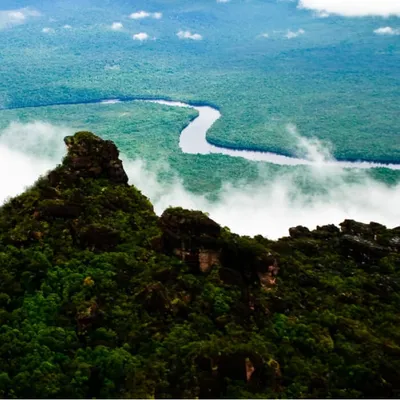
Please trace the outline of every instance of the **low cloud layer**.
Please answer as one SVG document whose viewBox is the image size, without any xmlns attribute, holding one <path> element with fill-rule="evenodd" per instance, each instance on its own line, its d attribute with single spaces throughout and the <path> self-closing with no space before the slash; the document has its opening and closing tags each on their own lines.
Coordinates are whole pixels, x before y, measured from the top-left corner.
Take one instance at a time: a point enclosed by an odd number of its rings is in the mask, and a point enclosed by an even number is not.
<svg viewBox="0 0 400 400">
<path fill-rule="evenodd" d="M 347 17 L 356 17 L 377 16 L 381 17 L 400 16 L 400 0 L 299 0 L 298 4 L 299 8 L 309 9 L 317 12 L 324 16 L 331 14 Z"/>
<path fill-rule="evenodd" d="M 400 35 L 400 29 L 395 29 L 391 27 L 387 26 L 388 27 L 382 27 L 375 30 L 374 29 L 374 33 L 379 35 L 394 36 Z"/>
<path fill-rule="evenodd" d="M 149 18 L 156 19 L 161 19 L 162 17 L 162 13 L 160 12 L 155 12 L 153 13 L 145 11 L 139 11 L 131 14 L 130 17 L 131 19 L 138 20 Z"/>
<path fill-rule="evenodd" d="M 178 38 L 182 40 L 190 40 L 199 41 L 203 39 L 202 35 L 201 35 L 197 33 L 193 33 L 190 31 L 184 31 L 182 30 L 177 33 Z"/>
<path fill-rule="evenodd" d="M 294 169 L 290 172 L 273 178 L 264 179 L 261 172 L 259 183 L 249 185 L 226 185 L 222 188 L 218 201 L 212 202 L 204 197 L 187 191 L 177 176 L 173 184 L 160 181 L 156 170 L 150 168 L 141 160 L 132 161 L 122 156 L 131 184 L 135 185 L 152 200 L 158 215 L 169 206 L 181 206 L 191 209 L 198 209 L 208 212 L 213 219 L 237 233 L 250 235 L 261 234 L 270 238 L 276 238 L 287 235 L 289 227 L 303 225 L 313 229 L 318 225 L 342 222 L 346 218 L 352 218 L 364 222 L 376 221 L 391 227 L 400 225 L 400 185 L 391 187 L 373 180 L 360 171 L 357 179 L 350 179 L 350 172 L 339 168 Z M 14 123 L 0 133 L 0 204 L 8 197 L 22 192 L 26 186 L 33 184 L 39 176 L 57 165 L 65 153 L 63 137 L 72 133 L 69 129 L 41 122 L 34 122 L 29 124 Z M 316 161 L 331 157 L 327 148 L 317 141 L 298 137 L 294 127 L 290 127 L 291 134 L 297 139 L 300 148 Z M 316 192 L 303 189 L 305 179 L 318 185 L 323 189 Z"/>
<path fill-rule="evenodd" d="M 54 168 L 56 164 L 60 162 L 66 150 L 64 145 L 63 138 L 73 132 L 65 127 L 55 127 L 50 124 L 42 122 L 35 122 L 24 124 L 14 122 L 8 126 L 5 130 L 0 131 L 0 204 L 10 196 L 14 196 L 22 192 L 27 186 L 32 184 L 41 175 Z"/>
<path fill-rule="evenodd" d="M 12 10 L 0 10 L 0 30 L 10 28 L 14 26 L 19 25 L 26 23 L 29 19 L 41 16 L 40 12 L 34 9 L 26 7 L 28 8 L 23 8 Z"/>
</svg>

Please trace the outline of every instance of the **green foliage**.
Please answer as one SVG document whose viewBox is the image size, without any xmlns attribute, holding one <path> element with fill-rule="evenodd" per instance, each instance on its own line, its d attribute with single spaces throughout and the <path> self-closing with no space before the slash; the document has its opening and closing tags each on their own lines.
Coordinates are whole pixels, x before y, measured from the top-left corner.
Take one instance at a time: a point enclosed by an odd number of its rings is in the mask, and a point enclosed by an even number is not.
<svg viewBox="0 0 400 400">
<path fill-rule="evenodd" d="M 342 233 L 321 228 L 304 237 L 286 238 L 273 242 L 259 236 L 254 239 L 231 234 L 228 228 L 220 230 L 205 214 L 176 208 L 167 210 L 171 219 L 197 235 L 193 241 L 206 237 L 213 249 L 219 246 L 220 261 L 207 273 L 202 273 L 164 250 L 165 231 L 148 200 L 134 187 L 109 181 L 102 176 L 71 181 L 63 172 L 72 158 L 68 156 L 57 170 L 62 178 L 52 186 L 49 177 L 44 177 L 22 195 L 10 200 L 0 210 L 0 397 L 5 398 L 152 398 L 208 397 L 243 398 L 394 397 L 399 388 L 400 352 L 400 294 L 400 261 L 396 238 L 399 231 L 382 228 L 376 234 L 371 226 L 354 225 L 352 241 Z M 258 273 L 265 273 L 277 257 L 280 268 L 276 286 L 265 289 L 260 284 Z M 251 378 L 246 377 L 246 362 L 254 367 Z M 211 228 L 217 237 L 201 232 Z M 182 231 L 177 245 L 187 238 Z"/>
</svg>

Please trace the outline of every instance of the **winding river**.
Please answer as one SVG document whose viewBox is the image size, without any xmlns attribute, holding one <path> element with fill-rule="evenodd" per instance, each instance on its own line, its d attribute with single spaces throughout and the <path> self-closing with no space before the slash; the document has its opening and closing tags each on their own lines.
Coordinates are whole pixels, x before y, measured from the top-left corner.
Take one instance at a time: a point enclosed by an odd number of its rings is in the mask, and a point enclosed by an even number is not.
<svg viewBox="0 0 400 400">
<path fill-rule="evenodd" d="M 319 159 L 305 159 L 285 156 L 270 152 L 247 150 L 236 150 L 210 144 L 207 140 L 206 136 L 209 129 L 213 126 L 215 122 L 221 118 L 221 113 L 215 108 L 208 106 L 198 106 L 180 102 L 159 99 L 156 100 L 127 98 L 125 99 L 111 99 L 105 100 L 58 104 L 56 105 L 102 104 L 107 105 L 125 102 L 146 102 L 175 107 L 189 108 L 197 110 L 199 115 L 181 132 L 179 143 L 182 152 L 189 154 L 221 154 L 233 157 L 239 157 L 254 161 L 262 161 L 275 164 L 295 166 L 300 165 L 307 165 L 321 167 L 336 167 L 366 169 L 377 168 L 385 168 L 393 170 L 400 170 L 400 164 L 389 164 L 365 161 L 340 161 L 333 159 L 326 160 L 321 157 L 316 157 Z M 44 105 L 39 107 L 45 107 L 51 105 Z"/>
<path fill-rule="evenodd" d="M 386 168 L 394 170 L 400 170 L 400 164 L 387 164 L 363 161 L 353 161 L 323 160 L 317 161 L 285 156 L 270 152 L 243 150 L 236 150 L 210 144 L 207 140 L 206 136 L 208 131 L 221 116 L 221 114 L 217 109 L 207 106 L 197 106 L 179 102 L 163 100 L 135 100 L 138 101 L 147 102 L 176 107 L 192 108 L 198 111 L 199 115 L 181 132 L 179 144 L 182 152 L 189 154 L 221 154 L 233 157 L 239 157 L 254 161 L 262 161 L 280 165 L 289 165 L 293 166 L 300 165 L 306 165 L 322 167 L 336 167 L 366 169 L 377 168 Z M 101 101 L 102 104 L 110 104 L 123 102 L 123 100 L 114 99 Z"/>
</svg>

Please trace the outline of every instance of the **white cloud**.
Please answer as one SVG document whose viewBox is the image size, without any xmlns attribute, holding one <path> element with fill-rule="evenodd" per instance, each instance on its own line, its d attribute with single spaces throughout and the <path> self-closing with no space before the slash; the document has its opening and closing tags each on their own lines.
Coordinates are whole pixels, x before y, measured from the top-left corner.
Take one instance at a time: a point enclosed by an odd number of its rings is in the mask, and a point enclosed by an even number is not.
<svg viewBox="0 0 400 400">
<path fill-rule="evenodd" d="M 115 31 L 119 31 L 123 29 L 123 24 L 120 22 L 115 22 L 111 25 L 111 29 Z"/>
<path fill-rule="evenodd" d="M 297 38 L 299 36 L 304 34 L 306 32 L 302 29 L 297 30 L 299 31 L 294 31 L 288 30 L 288 31 L 285 35 L 286 38 L 289 39 Z"/>
<path fill-rule="evenodd" d="M 382 35 L 390 35 L 388 36 L 400 35 L 400 29 L 395 29 L 391 27 L 387 26 L 388 27 L 382 27 L 375 30 L 374 31 L 375 34 Z"/>
<path fill-rule="evenodd" d="M 383 17 L 396 16 L 400 16 L 400 0 L 299 0 L 298 6 L 301 8 L 308 9 L 323 13 L 323 15 L 332 14 L 348 17 L 354 17 L 377 16 Z"/>
<path fill-rule="evenodd" d="M 72 29 L 72 26 L 67 24 L 68 25 L 64 25 L 63 28 L 66 29 Z"/>
<path fill-rule="evenodd" d="M 0 132 L 0 205 L 8 196 L 14 196 L 20 193 L 28 186 L 32 184 L 41 175 L 55 167 L 61 160 L 65 153 L 65 147 L 62 138 L 71 134 L 71 130 L 63 127 L 56 127 L 50 124 L 42 122 L 35 122 L 24 124 L 15 122 L 10 124 L 7 128 Z M 9 166 L 13 165 L 12 174 L 9 173 Z"/>
<path fill-rule="evenodd" d="M 192 33 L 189 31 L 182 31 L 182 30 L 178 32 L 177 35 L 179 39 L 187 39 L 192 40 L 199 41 L 203 39 L 202 35 L 201 35 L 197 33 Z"/>
<path fill-rule="evenodd" d="M 221 3 L 225 4 L 230 2 L 232 0 L 216 0 L 217 3 Z"/>
<path fill-rule="evenodd" d="M 310 168 L 293 169 L 272 179 L 268 170 L 255 184 L 239 185 L 226 184 L 221 190 L 219 199 L 214 203 L 203 196 L 188 192 L 177 177 L 173 184 L 165 184 L 157 178 L 159 171 L 150 169 L 143 161 L 123 161 L 131 183 L 137 186 L 153 202 L 156 212 L 160 215 L 168 206 L 181 206 L 185 208 L 202 210 L 209 213 L 211 217 L 223 226 L 228 226 L 233 232 L 249 235 L 261 234 L 273 239 L 287 235 L 290 227 L 301 225 L 314 229 L 317 225 L 338 224 L 348 217 L 363 222 L 375 221 L 394 227 L 400 225 L 400 212 L 398 205 L 400 198 L 400 184 L 391 187 L 372 179 L 363 171 L 353 172 L 340 167 L 334 168 L 324 167 L 319 163 L 333 158 L 328 150 L 319 141 L 300 138 L 293 127 L 290 127 L 293 138 L 298 140 L 298 147 L 306 153 L 306 157 L 315 161 L 316 165 Z M 319 186 L 320 191 L 308 190 Z M 306 183 L 306 189 L 300 187 Z M 354 179 L 354 172 L 358 178 Z"/>
<path fill-rule="evenodd" d="M 149 35 L 147 33 L 141 32 L 142 33 L 134 34 L 132 38 L 134 39 L 132 40 L 140 41 L 144 41 L 149 39 Z"/>
<path fill-rule="evenodd" d="M 259 35 L 260 37 L 265 38 L 269 38 L 269 34 L 267 33 L 263 33 Z"/>
<path fill-rule="evenodd" d="M 327 18 L 331 15 L 325 11 L 317 11 L 316 13 L 315 11 L 315 16 L 319 18 Z"/>
<path fill-rule="evenodd" d="M 49 27 L 46 27 L 42 29 L 42 32 L 45 33 L 55 33 L 55 30 L 54 29 Z"/>
<path fill-rule="evenodd" d="M 250 235 L 262 234 L 272 239 L 287 235 L 290 227 L 301 225 L 314 228 L 318 225 L 337 224 L 348 218 L 366 222 L 375 221 L 394 227 L 400 225 L 400 184 L 390 187 L 367 176 L 364 171 L 359 172 L 356 179 L 351 171 L 340 168 L 325 167 L 304 168 L 296 167 L 279 176 L 271 177 L 269 170 L 263 172 L 260 166 L 260 178 L 256 184 L 239 185 L 238 183 L 223 186 L 218 201 L 212 201 L 200 195 L 188 192 L 177 177 L 173 183 L 166 183 L 158 179 L 157 170 L 150 168 L 141 160 L 134 161 L 122 157 L 131 184 L 136 185 L 153 203 L 159 216 L 168 206 L 177 206 L 209 212 L 211 217 L 223 226 L 227 226 L 234 232 Z M 34 122 L 29 124 L 13 123 L 0 133 L 0 204 L 7 198 L 21 193 L 25 187 L 34 183 L 38 177 L 59 164 L 66 150 L 62 138 L 73 133 L 70 129 L 41 122 Z M 317 140 L 299 139 L 299 146 L 314 160 L 325 159 L 331 157 L 326 149 Z M 316 192 L 307 188 L 309 181 L 312 186 L 315 182 L 322 190 Z M 305 183 L 306 189 L 300 189 Z"/>
<path fill-rule="evenodd" d="M 33 17 L 38 17 L 42 14 L 36 10 L 29 8 L 20 8 L 22 9 L 8 10 L 0 10 L 0 30 L 3 29 L 10 28 L 14 26 L 24 24 L 29 19 Z"/>
<path fill-rule="evenodd" d="M 131 19 L 138 20 L 148 18 L 157 19 L 161 19 L 162 17 L 162 13 L 160 12 L 156 12 L 152 13 L 145 11 L 139 11 L 131 14 L 130 17 Z"/>
</svg>

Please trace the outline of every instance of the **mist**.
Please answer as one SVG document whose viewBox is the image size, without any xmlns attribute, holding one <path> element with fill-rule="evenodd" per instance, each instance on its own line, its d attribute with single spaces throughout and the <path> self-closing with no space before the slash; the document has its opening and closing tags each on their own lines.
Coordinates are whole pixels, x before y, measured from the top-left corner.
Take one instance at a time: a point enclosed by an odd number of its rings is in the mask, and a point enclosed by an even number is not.
<svg viewBox="0 0 400 400">
<path fill-rule="evenodd" d="M 121 154 L 130 183 L 134 185 L 149 197 L 159 215 L 169 206 L 179 206 L 190 209 L 198 209 L 209 213 L 210 217 L 223 226 L 227 226 L 235 233 L 253 236 L 259 234 L 274 239 L 288 235 L 288 228 L 301 225 L 314 229 L 317 225 L 338 224 L 347 218 L 365 222 L 375 221 L 391 227 L 400 226 L 400 185 L 390 186 L 372 179 L 365 171 L 346 170 L 338 166 L 325 166 L 325 162 L 332 159 L 329 146 L 315 139 L 307 139 L 300 136 L 294 127 L 290 125 L 289 130 L 298 143 L 298 147 L 307 158 L 316 163 L 312 166 L 285 168 L 287 172 L 276 175 L 271 179 L 263 173 L 263 163 L 259 163 L 260 177 L 259 182 L 251 184 L 230 183 L 223 186 L 219 192 L 217 201 L 211 201 L 206 197 L 187 191 L 180 177 L 176 173 L 172 184 L 163 182 L 158 177 L 158 170 L 139 159 L 131 160 Z M 26 124 L 14 122 L 0 133 L 0 204 L 9 198 L 21 193 L 41 176 L 59 164 L 66 151 L 63 141 L 64 136 L 73 134 L 72 130 L 63 126 L 57 126 L 44 122 L 37 121 Z"/>
</svg>

